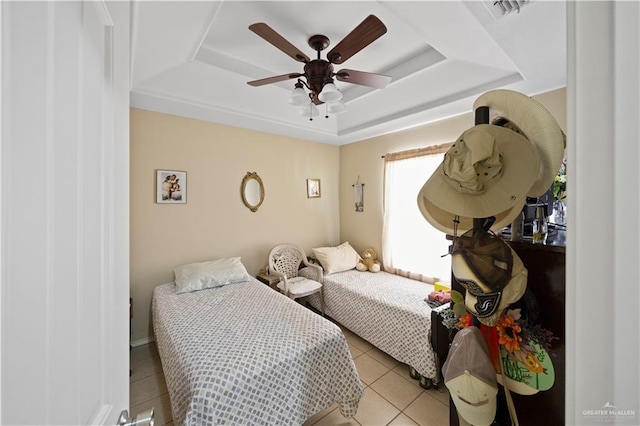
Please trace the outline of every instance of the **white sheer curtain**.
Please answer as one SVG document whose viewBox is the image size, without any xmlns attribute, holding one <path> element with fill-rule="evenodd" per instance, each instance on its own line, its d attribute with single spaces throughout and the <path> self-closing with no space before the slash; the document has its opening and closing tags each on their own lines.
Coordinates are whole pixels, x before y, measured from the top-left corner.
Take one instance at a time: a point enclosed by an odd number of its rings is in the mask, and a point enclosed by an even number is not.
<svg viewBox="0 0 640 426">
<path fill-rule="evenodd" d="M 423 185 L 442 161 L 444 155 L 450 144 L 422 149 L 385 155 L 384 214 L 382 249 L 382 259 L 386 271 L 432 283 L 435 277 L 449 282 L 451 273 L 450 256 L 441 256 L 447 253 L 450 242 L 443 233 L 428 223 L 419 210 L 417 203 L 417 196 Z"/>
</svg>

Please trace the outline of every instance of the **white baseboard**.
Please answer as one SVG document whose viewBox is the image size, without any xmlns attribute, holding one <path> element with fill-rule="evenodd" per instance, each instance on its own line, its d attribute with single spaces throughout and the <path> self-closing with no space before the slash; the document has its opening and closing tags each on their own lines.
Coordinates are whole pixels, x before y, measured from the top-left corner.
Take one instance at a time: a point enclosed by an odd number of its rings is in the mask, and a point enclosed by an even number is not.
<svg viewBox="0 0 640 426">
<path fill-rule="evenodd" d="M 132 347 L 136 347 L 151 343 L 155 341 L 155 339 L 151 336 L 144 338 L 129 342 Z"/>
</svg>

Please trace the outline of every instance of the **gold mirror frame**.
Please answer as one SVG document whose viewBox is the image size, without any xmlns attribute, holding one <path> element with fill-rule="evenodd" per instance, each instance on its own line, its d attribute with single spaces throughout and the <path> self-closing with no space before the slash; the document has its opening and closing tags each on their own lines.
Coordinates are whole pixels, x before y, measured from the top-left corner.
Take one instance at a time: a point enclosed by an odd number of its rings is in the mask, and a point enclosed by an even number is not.
<svg viewBox="0 0 640 426">
<path fill-rule="evenodd" d="M 264 201 L 265 193 L 264 186 L 262 180 L 259 175 L 255 172 L 247 172 L 242 181 L 241 188 L 241 197 L 243 202 L 245 206 L 251 210 L 252 212 L 256 212 L 263 202 Z M 255 180 L 259 186 L 259 195 L 260 201 L 256 204 L 252 204 L 248 201 L 247 192 L 247 187 L 253 179 Z"/>
</svg>

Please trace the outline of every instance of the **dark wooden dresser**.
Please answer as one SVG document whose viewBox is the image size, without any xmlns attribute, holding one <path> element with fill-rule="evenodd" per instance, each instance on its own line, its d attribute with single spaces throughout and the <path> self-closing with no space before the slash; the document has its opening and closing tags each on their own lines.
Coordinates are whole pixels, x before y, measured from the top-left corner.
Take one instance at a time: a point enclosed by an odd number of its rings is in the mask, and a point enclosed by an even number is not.
<svg viewBox="0 0 640 426">
<path fill-rule="evenodd" d="M 528 288 L 535 297 L 539 311 L 536 323 L 553 333 L 558 339 L 553 342 L 552 360 L 555 371 L 555 383 L 549 390 L 526 396 L 511 393 L 513 398 L 519 423 L 521 426 L 562 425 L 565 421 L 565 356 L 566 352 L 565 337 L 565 250 L 565 231 L 557 231 L 546 244 L 534 244 L 526 240 L 514 242 L 508 242 L 521 259 L 528 271 Z M 498 411 L 494 425 L 506 426 L 510 424 L 506 405 L 500 402 L 505 399 L 503 389 L 500 385 Z M 459 425 L 458 417 L 454 404 L 450 400 L 450 425 Z M 461 292 L 465 291 L 454 279 L 451 287 Z"/>
</svg>

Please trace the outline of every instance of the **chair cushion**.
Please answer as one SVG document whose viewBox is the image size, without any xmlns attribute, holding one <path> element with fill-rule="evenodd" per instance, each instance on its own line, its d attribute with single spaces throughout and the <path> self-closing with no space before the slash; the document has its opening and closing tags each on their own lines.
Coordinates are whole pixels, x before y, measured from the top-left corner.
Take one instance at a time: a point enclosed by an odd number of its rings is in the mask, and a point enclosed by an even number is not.
<svg viewBox="0 0 640 426">
<path fill-rule="evenodd" d="M 294 278 L 288 279 L 289 289 L 289 295 L 294 296 L 298 296 L 307 295 L 312 293 L 318 290 L 322 287 L 322 284 L 316 281 L 305 278 L 300 276 Z M 277 286 L 281 291 L 284 291 L 284 281 L 280 281 Z"/>
</svg>

